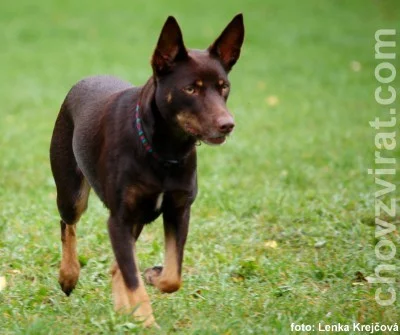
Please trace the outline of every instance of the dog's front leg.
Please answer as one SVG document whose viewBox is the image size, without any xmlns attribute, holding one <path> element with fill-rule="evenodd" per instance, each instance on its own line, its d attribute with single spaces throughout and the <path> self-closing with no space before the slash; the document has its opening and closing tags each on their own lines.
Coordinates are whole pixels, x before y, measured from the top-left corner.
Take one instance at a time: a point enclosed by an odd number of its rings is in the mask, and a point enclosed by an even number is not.
<svg viewBox="0 0 400 335">
<path fill-rule="evenodd" d="M 145 271 L 145 279 L 147 283 L 155 286 L 163 292 L 170 293 L 177 291 L 180 287 L 182 282 L 181 277 L 184 248 L 188 232 L 189 219 L 190 215 L 190 206 L 188 206 L 177 208 L 164 204 L 164 208 L 165 208 L 163 216 L 164 224 L 165 246 L 164 267 L 156 266 Z"/>
<path fill-rule="evenodd" d="M 146 291 L 138 269 L 138 263 L 135 254 L 135 242 L 132 233 L 132 226 L 114 217 L 110 217 L 108 223 L 109 232 L 114 253 L 116 258 L 116 262 L 112 269 L 112 288 L 115 310 L 127 313 L 132 313 L 136 319 L 143 322 L 144 326 L 148 326 L 155 325 L 155 321 L 152 310 L 149 297 Z"/>
</svg>

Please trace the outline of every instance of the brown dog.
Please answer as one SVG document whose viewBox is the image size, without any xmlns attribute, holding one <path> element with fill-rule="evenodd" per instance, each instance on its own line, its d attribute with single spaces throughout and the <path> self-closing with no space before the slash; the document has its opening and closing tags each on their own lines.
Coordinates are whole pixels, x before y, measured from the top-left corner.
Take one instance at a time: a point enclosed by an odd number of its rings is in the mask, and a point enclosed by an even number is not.
<svg viewBox="0 0 400 335">
<path fill-rule="evenodd" d="M 116 260 L 112 272 L 112 287 L 115 309 L 131 312 L 147 326 L 155 323 L 149 298 L 140 275 L 135 250 L 135 244 L 145 224 L 150 223 L 162 213 L 165 233 L 165 258 L 163 267 L 154 267 L 146 270 L 144 276 L 147 282 L 165 292 L 174 292 L 180 288 L 183 253 L 189 225 L 190 208 L 195 199 L 197 191 L 196 158 L 195 142 L 200 141 L 210 144 L 222 144 L 235 125 L 226 105 L 230 87 L 227 75 L 239 57 L 244 37 L 243 17 L 240 13 L 234 18 L 211 46 L 205 51 L 186 49 L 183 42 L 181 30 L 173 16 L 168 18 L 161 32 L 152 60 L 153 75 L 143 87 L 133 87 L 128 83 L 109 76 L 91 77 L 78 82 L 70 91 L 63 103 L 54 128 L 50 151 L 51 166 L 57 189 L 57 203 L 61 219 L 62 258 L 58 282 L 68 296 L 77 284 L 80 270 L 76 249 L 76 224 L 86 208 L 90 189 L 94 190 L 110 212 L 108 223 L 109 233 Z"/>
</svg>

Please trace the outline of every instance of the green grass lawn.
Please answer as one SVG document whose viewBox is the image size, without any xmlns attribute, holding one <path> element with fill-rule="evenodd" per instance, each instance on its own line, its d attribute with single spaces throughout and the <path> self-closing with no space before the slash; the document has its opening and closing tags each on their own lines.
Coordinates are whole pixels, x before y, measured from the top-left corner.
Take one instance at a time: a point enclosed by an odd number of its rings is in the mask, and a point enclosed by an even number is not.
<svg viewBox="0 0 400 335">
<path fill-rule="evenodd" d="M 126 332 L 196 334 L 289 334 L 291 323 L 316 325 L 320 322 L 350 324 L 354 322 L 392 324 L 400 320 L 400 291 L 393 306 L 381 307 L 375 301 L 376 286 L 356 278 L 371 275 L 380 262 L 375 255 L 374 196 L 376 185 L 366 169 L 374 167 L 374 131 L 367 122 L 387 112 L 374 101 L 374 90 L 378 85 L 373 72 L 378 62 L 374 59 L 375 30 L 382 28 L 397 28 L 397 46 L 400 42 L 400 3 L 396 1 L 294 0 L 204 1 L 77 1 L 1 1 L 0 10 L 0 274 L 8 283 L 0 293 L 0 334 L 121 334 Z M 115 75 L 140 85 L 151 75 L 149 60 L 163 23 L 168 15 L 175 15 L 181 25 L 187 47 L 206 48 L 236 13 L 243 11 L 245 19 L 246 38 L 241 58 L 230 76 L 233 87 L 229 105 L 236 119 L 236 131 L 224 147 L 199 147 L 199 195 L 194 205 L 184 264 L 184 287 L 178 292 L 168 296 L 148 287 L 160 331 L 143 331 L 131 318 L 114 314 L 112 306 L 109 269 L 113 258 L 106 226 L 107 212 L 95 196 L 90 199 L 89 209 L 80 222 L 78 245 L 82 270 L 79 285 L 68 299 L 59 288 L 57 281 L 61 250 L 59 220 L 55 202 L 55 188 L 48 161 L 49 143 L 55 119 L 64 96 L 74 83 L 85 76 L 105 73 Z M 145 229 L 137 246 L 142 269 L 161 263 L 163 255 L 162 225 L 159 220 Z M 400 250 L 390 263 L 400 267 Z M 400 158 L 399 149 L 386 154 Z M 391 62 L 399 69 L 399 46 L 396 60 Z M 392 181 L 398 183 L 400 178 L 393 176 Z M 393 85 L 399 89 L 400 80 Z"/>
</svg>

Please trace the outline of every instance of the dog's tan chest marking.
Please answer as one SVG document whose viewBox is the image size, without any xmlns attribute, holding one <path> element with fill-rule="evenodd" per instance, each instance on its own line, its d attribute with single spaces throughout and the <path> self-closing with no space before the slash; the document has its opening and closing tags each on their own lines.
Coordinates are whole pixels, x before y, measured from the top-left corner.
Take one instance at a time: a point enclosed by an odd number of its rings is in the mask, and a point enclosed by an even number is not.
<svg viewBox="0 0 400 335">
<path fill-rule="evenodd" d="M 160 193 L 157 198 L 156 201 L 155 207 L 155 211 L 159 211 L 161 208 L 163 200 L 164 193 Z"/>
</svg>

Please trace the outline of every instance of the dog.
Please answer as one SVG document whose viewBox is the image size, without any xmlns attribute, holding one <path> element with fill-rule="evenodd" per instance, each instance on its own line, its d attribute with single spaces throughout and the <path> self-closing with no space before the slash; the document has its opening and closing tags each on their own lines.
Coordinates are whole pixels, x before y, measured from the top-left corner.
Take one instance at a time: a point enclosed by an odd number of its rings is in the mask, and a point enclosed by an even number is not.
<svg viewBox="0 0 400 335">
<path fill-rule="evenodd" d="M 179 289 L 182 283 L 182 264 L 191 208 L 197 194 L 196 143 L 200 141 L 212 145 L 223 144 L 234 127 L 234 120 L 226 106 L 230 85 L 227 75 L 239 58 L 244 38 L 243 15 L 238 13 L 209 48 L 205 50 L 187 49 L 184 44 L 181 30 L 175 18 L 169 15 L 163 27 L 151 60 L 153 75 L 143 86 L 137 87 L 111 76 L 97 76 L 84 79 L 75 84 L 66 96 L 56 120 L 50 147 L 50 163 L 57 191 L 57 205 L 61 220 L 62 258 L 59 273 L 59 283 L 64 293 L 68 296 L 76 286 L 80 271 L 76 248 L 76 230 L 78 221 L 87 207 L 89 193 L 92 188 L 109 211 L 108 229 L 115 260 L 112 270 L 112 292 L 115 310 L 130 313 L 145 326 L 156 325 L 149 297 L 144 286 L 144 281 L 163 292 L 171 293 Z M 164 265 L 144 270 L 144 280 L 140 275 L 135 249 L 135 244 L 145 224 L 152 222 L 161 214 L 163 218 L 165 247 Z"/>
</svg>

